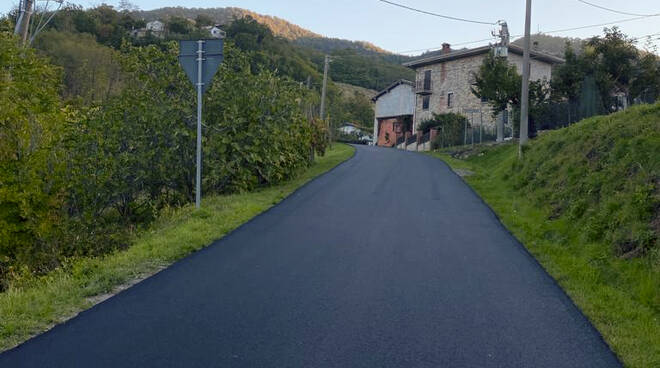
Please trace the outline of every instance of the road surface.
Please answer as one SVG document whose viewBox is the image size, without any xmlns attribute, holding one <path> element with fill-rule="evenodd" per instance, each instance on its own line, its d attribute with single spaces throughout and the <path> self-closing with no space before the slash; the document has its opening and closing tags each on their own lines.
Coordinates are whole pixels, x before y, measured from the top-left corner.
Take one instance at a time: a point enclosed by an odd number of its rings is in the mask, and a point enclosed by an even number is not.
<svg viewBox="0 0 660 368">
<path fill-rule="evenodd" d="M 441 161 L 423 154 L 371 147 L 358 147 L 355 157 L 295 192 L 292 196 L 217 242 L 26 343 L 0 356 L 0 367 L 440 367 L 620 367 L 619 363 L 597 332 L 549 276 L 500 223 L 479 197 Z"/>
</svg>

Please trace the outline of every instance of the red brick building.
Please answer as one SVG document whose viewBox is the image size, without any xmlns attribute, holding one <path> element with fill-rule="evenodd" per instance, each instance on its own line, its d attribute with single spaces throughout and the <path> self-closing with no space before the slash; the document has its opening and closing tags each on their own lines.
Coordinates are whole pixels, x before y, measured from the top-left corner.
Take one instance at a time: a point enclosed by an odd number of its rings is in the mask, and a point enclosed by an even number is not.
<svg viewBox="0 0 660 368">
<path fill-rule="evenodd" d="M 378 135 L 376 145 L 381 146 L 386 146 L 390 147 L 395 145 L 398 138 L 404 137 L 406 131 L 412 132 L 411 123 L 413 119 L 399 116 L 399 117 L 381 118 L 377 119 L 378 129 Z"/>
</svg>

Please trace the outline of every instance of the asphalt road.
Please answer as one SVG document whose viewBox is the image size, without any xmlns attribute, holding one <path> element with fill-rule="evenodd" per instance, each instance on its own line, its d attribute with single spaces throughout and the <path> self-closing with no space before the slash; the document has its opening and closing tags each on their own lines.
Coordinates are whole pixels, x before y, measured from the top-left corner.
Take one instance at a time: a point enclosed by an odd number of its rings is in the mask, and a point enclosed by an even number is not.
<svg viewBox="0 0 660 368">
<path fill-rule="evenodd" d="M 359 146 L 355 157 L 295 192 L 292 196 L 219 241 L 57 327 L 0 356 L 0 367 L 453 367 L 620 367 L 619 362 L 593 327 L 538 264 L 503 227 L 487 206 L 441 161 L 421 154 Z"/>
</svg>

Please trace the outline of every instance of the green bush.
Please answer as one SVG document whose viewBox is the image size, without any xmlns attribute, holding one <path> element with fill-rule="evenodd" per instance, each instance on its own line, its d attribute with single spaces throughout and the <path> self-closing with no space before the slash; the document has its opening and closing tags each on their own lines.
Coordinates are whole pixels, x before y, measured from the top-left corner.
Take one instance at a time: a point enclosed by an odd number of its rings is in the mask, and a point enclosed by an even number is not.
<svg viewBox="0 0 660 368">
<path fill-rule="evenodd" d="M 190 202 L 194 197 L 196 134 L 196 96 L 194 88 L 177 63 L 178 45 L 174 42 L 142 47 L 123 44 L 119 58 L 125 79 L 123 91 L 79 110 L 63 106 L 59 99 L 60 71 L 29 49 L 22 50 L 8 33 L 2 33 L 0 59 L 3 70 L 0 92 L 0 260 L 0 280 L 7 281 L 12 275 L 26 272 L 41 273 L 53 269 L 68 257 L 99 255 L 127 245 L 129 233 L 157 218 L 161 209 Z M 204 99 L 203 172 L 203 193 L 232 193 L 274 184 L 290 178 L 309 164 L 312 147 L 322 154 L 326 143 L 317 138 L 324 134 L 320 124 L 310 124 L 302 111 L 312 97 L 312 92 L 290 80 L 263 69 L 253 70 L 246 55 L 228 43 L 225 47 L 225 59 Z"/>
<path fill-rule="evenodd" d="M 465 128 L 470 126 L 468 119 L 464 115 L 453 113 L 446 113 L 444 114 L 433 114 L 432 118 L 421 123 L 418 129 L 426 133 L 432 128 L 436 128 L 438 130 L 438 134 L 431 143 L 433 149 L 463 144 L 464 140 Z"/>
<path fill-rule="evenodd" d="M 58 209 L 62 203 L 61 151 L 56 147 L 61 135 L 61 126 L 67 117 L 67 110 L 63 109 L 59 97 L 59 86 L 60 71 L 29 49 L 23 49 L 18 46 L 18 40 L 8 32 L 1 32 L 0 37 L 0 110 L 0 290 L 2 280 L 12 273 L 20 272 L 20 264 L 35 270 L 49 269 L 55 263 L 59 253 L 59 245 L 54 239 L 58 229 Z"/>
</svg>

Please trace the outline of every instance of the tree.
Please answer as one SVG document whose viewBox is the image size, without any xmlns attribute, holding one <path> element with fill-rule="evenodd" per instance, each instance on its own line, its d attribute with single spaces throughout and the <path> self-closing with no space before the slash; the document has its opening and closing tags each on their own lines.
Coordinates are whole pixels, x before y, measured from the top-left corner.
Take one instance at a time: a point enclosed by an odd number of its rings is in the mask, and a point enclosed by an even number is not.
<svg viewBox="0 0 660 368">
<path fill-rule="evenodd" d="M 567 118 L 569 125 L 576 118 L 573 113 L 580 97 L 584 79 L 585 79 L 585 67 L 582 58 L 577 55 L 573 49 L 570 42 L 567 41 L 565 45 L 564 58 L 564 63 L 555 66 L 552 73 L 552 78 L 550 83 L 552 91 L 552 96 L 556 102 L 560 102 L 560 100 L 565 99 L 567 103 Z"/>
<path fill-rule="evenodd" d="M 214 23 L 212 18 L 205 14 L 198 14 L 195 19 L 195 25 L 198 29 L 207 26 L 213 25 L 213 23 Z"/>
<path fill-rule="evenodd" d="M 19 49 L 19 39 L 8 32 L 1 32 L 0 37 L 0 63 L 3 67 L 0 76 L 2 83 L 0 90 L 0 289 L 2 289 L 3 276 L 14 271 L 17 265 L 29 265 L 31 269 L 42 270 L 52 267 L 59 253 L 60 244 L 53 240 L 59 230 L 62 199 L 62 152 L 59 146 L 62 122 L 67 119 L 67 110 L 63 109 L 58 93 L 60 76 L 58 68 L 52 66 L 30 48 Z"/>
<path fill-rule="evenodd" d="M 564 97 L 572 102 L 576 101 L 580 93 L 581 86 L 585 75 L 584 66 L 581 60 L 572 48 L 571 44 L 567 42 L 565 46 L 564 57 L 564 63 L 557 65 L 553 70 L 551 83 L 552 89 L 556 97 Z"/>
<path fill-rule="evenodd" d="M 617 94 L 624 94 L 628 100 L 636 99 L 653 103 L 660 93 L 660 75 L 657 55 L 648 52 L 642 53 L 635 47 L 634 40 L 622 33 L 617 27 L 604 29 L 604 35 L 599 37 L 593 37 L 584 44 L 582 52 L 577 55 L 568 44 L 565 53 L 565 63 L 556 67 L 553 73 L 553 79 L 552 83 L 553 93 L 556 97 L 564 98 L 571 104 L 580 104 L 579 111 L 583 114 L 594 114 L 613 111 L 621 108 L 615 98 Z M 591 115 L 580 115 L 586 117 Z"/>
<path fill-rule="evenodd" d="M 373 130 L 374 110 L 373 103 L 364 95 L 356 91 L 351 98 L 347 101 L 345 109 L 350 113 L 351 120 L 349 120 L 357 123 L 369 131 Z"/>
<path fill-rule="evenodd" d="M 488 103 L 492 108 L 493 117 L 511 106 L 515 111 L 519 111 L 522 79 L 515 66 L 510 64 L 506 58 L 495 57 L 491 51 L 484 59 L 477 73 L 473 74 L 475 82 L 471 87 L 472 93 Z M 528 131 L 530 136 L 534 136 L 536 132 L 535 120 L 539 117 L 544 110 L 544 105 L 550 97 L 550 88 L 547 80 L 543 79 L 530 82 L 529 91 L 529 126 Z M 519 114 L 514 113 L 514 129 L 518 130 L 519 120 Z"/>
<path fill-rule="evenodd" d="M 80 98 L 83 103 L 88 104 L 105 100 L 119 93 L 121 89 L 123 76 L 119 62 L 119 53 L 111 48 L 100 44 L 96 41 L 93 35 L 87 34 L 64 32 L 51 31 L 41 34 L 34 46 L 42 53 L 50 57 L 52 63 L 63 68 L 64 74 L 64 87 L 62 91 L 63 98 Z"/>
<path fill-rule="evenodd" d="M 166 28 L 171 34 L 186 35 L 193 31 L 192 30 L 191 23 L 186 18 L 174 16 L 167 19 L 166 24 Z"/>
<path fill-rule="evenodd" d="M 286 78 L 281 78 L 271 71 L 262 69 L 253 74 L 247 55 L 239 52 L 228 42 L 225 61 L 221 66 L 215 81 L 208 92 L 206 108 L 209 127 L 207 131 L 205 151 L 205 169 L 208 174 L 204 184 L 210 190 L 216 192 L 226 192 L 250 190 L 258 186 L 273 184 L 291 177 L 297 170 L 309 164 L 309 153 L 312 146 L 312 128 L 303 111 L 311 92 L 298 83 Z"/>
<path fill-rule="evenodd" d="M 11 18 L 8 16 L 0 16 L 0 32 L 10 32 L 14 29 L 13 24 Z"/>
<path fill-rule="evenodd" d="M 494 56 L 494 52 L 490 52 L 484 59 L 477 73 L 473 74 L 475 82 L 471 87 L 472 93 L 477 97 L 487 101 L 493 109 L 494 116 L 504 110 L 510 105 L 519 106 L 521 87 L 521 78 L 515 66 L 510 64 L 507 59 Z"/>
<path fill-rule="evenodd" d="M 634 78 L 630 88 L 630 96 L 646 103 L 652 103 L 656 101 L 660 98 L 660 58 L 655 54 L 650 52 L 646 52 L 638 59 L 637 67 L 634 74 Z"/>
<path fill-rule="evenodd" d="M 628 37 L 624 34 L 616 27 L 604 28 L 604 37 L 595 37 L 589 40 L 585 49 L 584 55 L 587 63 L 592 70 L 596 79 L 600 91 L 607 108 L 613 105 L 614 102 L 611 97 L 613 92 L 622 92 L 628 95 L 631 81 L 633 80 L 635 64 L 638 57 L 638 51 L 634 45 L 634 40 Z"/>
<path fill-rule="evenodd" d="M 138 11 L 141 9 L 137 5 L 133 3 L 128 0 L 120 0 L 119 4 L 118 9 L 123 12 L 133 12 Z"/>
</svg>

